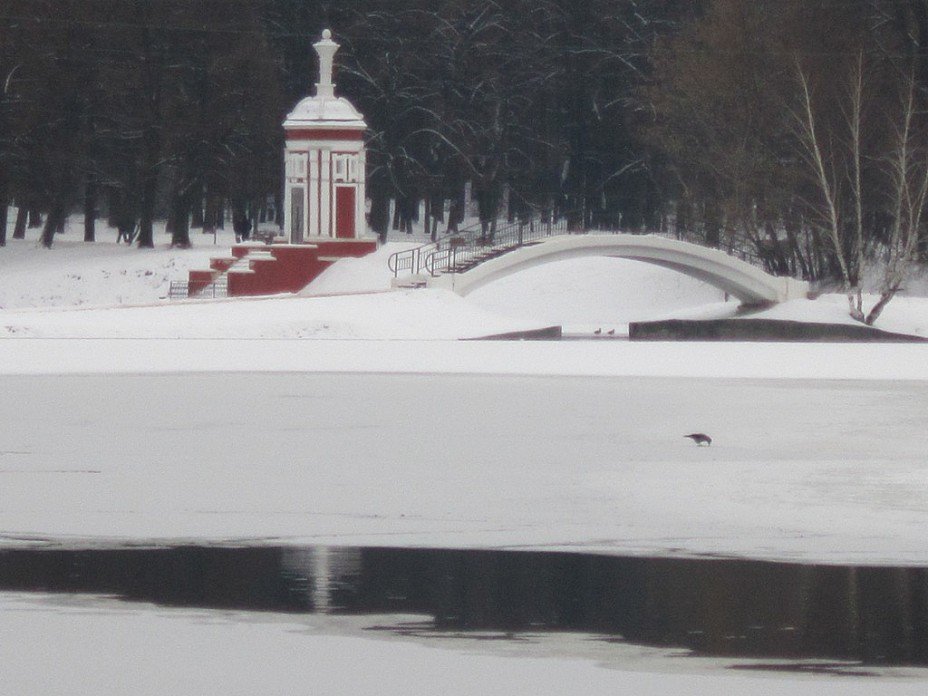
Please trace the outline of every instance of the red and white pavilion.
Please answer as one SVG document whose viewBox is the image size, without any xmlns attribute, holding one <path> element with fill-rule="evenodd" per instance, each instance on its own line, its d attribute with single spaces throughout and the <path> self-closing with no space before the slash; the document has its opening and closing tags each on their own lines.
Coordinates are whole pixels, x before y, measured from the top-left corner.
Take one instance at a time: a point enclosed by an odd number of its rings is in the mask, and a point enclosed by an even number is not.
<svg viewBox="0 0 928 696">
<path fill-rule="evenodd" d="M 356 239 L 363 236 L 366 230 L 365 211 L 365 178 L 366 160 L 363 136 L 367 126 L 362 116 L 347 99 L 335 96 L 335 86 L 333 82 L 333 59 L 340 45 L 332 40 L 330 31 L 326 28 L 321 40 L 313 45 L 319 57 L 320 72 L 315 94 L 300 101 L 282 124 L 286 132 L 285 173 L 284 232 L 291 244 L 311 243 L 326 239 Z"/>
<path fill-rule="evenodd" d="M 285 159 L 285 199 L 283 239 L 267 244 L 250 242 L 235 245 L 228 256 L 211 258 L 209 269 L 188 271 L 188 296 L 201 296 L 205 293 L 220 292 L 225 277 L 228 296 L 268 295 L 299 292 L 340 258 L 363 256 L 377 250 L 377 238 L 366 236 L 365 201 L 366 160 L 363 136 L 367 127 L 362 116 L 346 99 L 335 96 L 332 78 L 334 56 L 339 47 L 331 38 L 331 32 L 327 30 L 314 46 L 319 56 L 320 76 L 315 95 L 300 101 L 283 124 L 286 136 Z"/>
</svg>

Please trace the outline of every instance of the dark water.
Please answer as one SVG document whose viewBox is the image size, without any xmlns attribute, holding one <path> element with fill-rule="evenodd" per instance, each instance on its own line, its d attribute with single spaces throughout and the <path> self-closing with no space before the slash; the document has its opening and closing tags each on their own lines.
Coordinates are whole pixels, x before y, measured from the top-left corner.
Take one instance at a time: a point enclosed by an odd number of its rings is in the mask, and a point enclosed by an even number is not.
<svg viewBox="0 0 928 696">
<path fill-rule="evenodd" d="M 245 548 L 179 547 L 175 548 L 75 551 L 53 550 L 0 550 L 0 590 L 110 594 L 129 600 L 185 607 L 354 614 L 422 614 L 417 633 L 486 630 L 517 636 L 523 632 L 560 631 L 587 632 L 602 639 L 690 649 L 696 654 L 756 658 L 809 658 L 850 660 L 869 665 L 928 665 L 928 569 L 821 566 L 743 561 L 628 558 L 584 554 L 372 548 Z"/>
</svg>

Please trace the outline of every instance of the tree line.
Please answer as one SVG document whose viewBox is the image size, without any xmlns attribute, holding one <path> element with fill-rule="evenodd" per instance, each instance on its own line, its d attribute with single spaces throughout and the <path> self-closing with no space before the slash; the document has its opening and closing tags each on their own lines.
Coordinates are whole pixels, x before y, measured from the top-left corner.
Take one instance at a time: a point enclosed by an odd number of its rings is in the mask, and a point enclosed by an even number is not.
<svg viewBox="0 0 928 696">
<path fill-rule="evenodd" d="M 188 245 L 190 224 L 212 226 L 225 208 L 240 222 L 280 195 L 284 115 L 310 90 L 317 73 L 311 44 L 328 25 L 343 48 L 336 58 L 338 91 L 352 100 L 368 119 L 370 225 L 378 233 L 417 222 L 435 234 L 460 224 L 468 185 L 484 221 L 556 208 L 570 213 L 580 225 L 663 232 L 754 257 L 771 271 L 843 287 L 853 315 L 872 322 L 924 251 L 923 213 L 928 195 L 926 92 L 928 85 L 928 0 L 585 0 L 197 0 L 5 0 L 0 6 L 0 218 L 16 205 L 12 236 L 22 236 L 30 217 L 42 221 L 42 242 L 50 247 L 67 214 L 83 209 L 86 241 L 93 241 L 99 212 L 143 247 L 154 245 L 152 222 L 166 217 L 173 245 Z M 861 281 L 871 264 L 880 267 L 880 304 L 864 311 Z M 8 221 L 0 220 L 0 244 L 4 243 Z"/>
</svg>

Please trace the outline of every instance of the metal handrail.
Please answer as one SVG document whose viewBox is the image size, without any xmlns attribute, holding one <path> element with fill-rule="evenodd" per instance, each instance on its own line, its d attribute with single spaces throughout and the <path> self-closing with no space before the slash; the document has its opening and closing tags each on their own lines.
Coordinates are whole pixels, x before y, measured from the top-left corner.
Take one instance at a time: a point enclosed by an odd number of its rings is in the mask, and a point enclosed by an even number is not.
<svg viewBox="0 0 928 696">
<path fill-rule="evenodd" d="M 477 236 L 453 238 L 445 248 L 439 247 L 425 256 L 424 268 L 432 276 L 447 273 L 463 272 L 488 259 L 554 234 L 560 234 L 568 231 L 567 216 L 562 216 L 555 220 L 552 215 L 543 215 L 515 221 L 498 228 L 494 231 L 490 230 Z"/>
<path fill-rule="evenodd" d="M 449 240 L 464 236 L 475 235 L 482 232 L 483 223 L 475 223 L 450 232 L 446 232 L 442 239 L 427 243 L 411 249 L 393 253 L 387 260 L 389 270 L 397 277 L 401 271 L 409 270 L 409 275 L 417 275 L 423 270 L 423 260 L 430 252 L 441 249 L 443 244 L 447 244 Z"/>
<path fill-rule="evenodd" d="M 193 297 L 200 298 L 223 298 L 228 297 L 228 282 L 225 278 L 220 278 L 204 286 L 193 295 Z M 169 290 L 169 299 L 185 299 L 191 297 L 189 293 L 189 281 L 172 281 Z"/>
<path fill-rule="evenodd" d="M 422 252 L 436 246 L 438 242 L 429 242 L 429 243 L 410 249 L 394 253 L 388 259 L 388 267 L 395 277 L 399 276 L 400 271 L 409 270 L 411 276 L 418 273 L 420 269 L 420 263 Z"/>
</svg>

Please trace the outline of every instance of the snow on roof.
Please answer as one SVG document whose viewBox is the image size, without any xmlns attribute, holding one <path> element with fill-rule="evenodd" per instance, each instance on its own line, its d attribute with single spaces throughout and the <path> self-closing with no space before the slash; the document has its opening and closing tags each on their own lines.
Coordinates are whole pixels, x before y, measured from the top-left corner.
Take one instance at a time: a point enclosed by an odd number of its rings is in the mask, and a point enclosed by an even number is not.
<svg viewBox="0 0 928 696">
<path fill-rule="evenodd" d="M 363 128 L 367 127 L 362 114 L 346 99 L 342 97 L 326 97 L 310 96 L 300 101 L 288 116 L 284 124 L 285 128 L 336 126 L 340 127 Z"/>
</svg>

